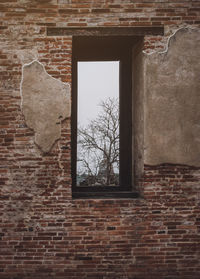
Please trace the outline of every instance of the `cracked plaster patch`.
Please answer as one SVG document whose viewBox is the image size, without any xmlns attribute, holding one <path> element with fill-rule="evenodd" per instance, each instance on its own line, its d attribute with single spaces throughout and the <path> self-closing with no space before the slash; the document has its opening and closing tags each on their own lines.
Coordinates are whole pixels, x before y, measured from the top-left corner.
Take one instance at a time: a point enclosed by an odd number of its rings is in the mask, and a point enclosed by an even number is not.
<svg viewBox="0 0 200 279">
<path fill-rule="evenodd" d="M 199 59 L 200 53 L 200 29 L 181 28 L 170 39 L 166 51 L 145 56 L 145 117 L 145 136 L 145 163 L 152 165 L 163 163 L 176 163 L 200 166 L 200 143 L 199 139 L 200 131 L 199 127 L 200 121 L 200 96 L 199 92 L 200 86 L 200 81 L 199 77 L 200 67 Z"/>
<path fill-rule="evenodd" d="M 23 69 L 21 86 L 22 104 L 22 110 L 25 117 L 26 124 L 35 131 L 35 142 L 41 149 L 45 153 L 50 151 L 55 141 L 59 139 L 61 135 L 61 121 L 62 121 L 71 115 L 70 87 L 70 85 L 62 82 L 52 77 L 45 71 L 44 67 L 41 63 L 37 61 L 32 62 L 24 65 Z"/>
</svg>

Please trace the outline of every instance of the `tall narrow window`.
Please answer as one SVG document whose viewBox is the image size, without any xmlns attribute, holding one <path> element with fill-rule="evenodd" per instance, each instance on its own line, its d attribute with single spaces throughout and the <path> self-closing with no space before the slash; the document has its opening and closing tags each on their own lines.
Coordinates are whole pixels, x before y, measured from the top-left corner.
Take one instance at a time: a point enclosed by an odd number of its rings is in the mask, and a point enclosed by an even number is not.
<svg viewBox="0 0 200 279">
<path fill-rule="evenodd" d="M 133 122 L 132 99 L 132 56 L 133 46 L 136 41 L 136 38 L 125 36 L 107 36 L 103 37 L 83 36 L 73 36 L 72 61 L 72 141 L 72 183 L 73 197 L 126 197 L 135 196 L 132 191 L 133 187 L 133 137 L 132 120 Z"/>
<path fill-rule="evenodd" d="M 118 186 L 119 184 L 119 132 L 119 61 L 89 61 L 87 62 L 78 62 L 78 113 L 77 152 L 77 174 L 76 178 L 77 182 L 77 186 L 111 186 Z"/>
</svg>

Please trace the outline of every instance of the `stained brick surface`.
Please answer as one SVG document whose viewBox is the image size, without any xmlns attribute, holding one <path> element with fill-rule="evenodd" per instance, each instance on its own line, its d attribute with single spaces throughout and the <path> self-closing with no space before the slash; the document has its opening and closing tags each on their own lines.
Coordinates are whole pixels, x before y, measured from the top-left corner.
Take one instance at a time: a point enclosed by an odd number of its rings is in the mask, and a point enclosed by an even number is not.
<svg viewBox="0 0 200 279">
<path fill-rule="evenodd" d="M 62 124 L 62 137 L 54 146 L 50 154 L 43 155 L 34 143 L 34 133 L 26 125 L 20 108 L 21 100 L 20 92 L 21 72 L 22 65 L 37 58 L 43 64 L 50 75 L 65 82 L 71 82 L 71 52 L 72 46 L 71 37 L 46 37 L 46 26 L 144 26 L 165 25 L 165 36 L 146 37 L 144 49 L 148 52 L 153 50 L 163 50 L 168 37 L 173 31 L 182 26 L 188 25 L 192 26 L 200 23 L 200 1 L 182 0 L 168 1 L 160 0 L 126 1 L 87 0 L 83 1 L 73 0 L 24 0 L 0 0 L 0 201 L 0 278 L 26 279 L 37 278 L 92 278 L 96 279 L 119 278 L 139 279 L 154 278 L 200 278 L 200 233 L 199 183 L 200 173 L 198 168 L 189 166 L 164 164 L 157 166 L 145 166 L 144 176 L 140 183 L 144 196 L 138 199 L 94 200 L 71 200 L 70 145 L 70 118 Z"/>
</svg>

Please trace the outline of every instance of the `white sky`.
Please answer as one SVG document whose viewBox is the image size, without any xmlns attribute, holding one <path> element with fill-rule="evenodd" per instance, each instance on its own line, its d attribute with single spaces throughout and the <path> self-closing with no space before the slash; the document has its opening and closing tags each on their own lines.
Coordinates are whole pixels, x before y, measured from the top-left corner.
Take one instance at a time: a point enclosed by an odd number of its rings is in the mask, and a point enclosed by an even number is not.
<svg viewBox="0 0 200 279">
<path fill-rule="evenodd" d="M 101 100 L 105 100 L 109 97 L 119 97 L 119 61 L 110 61 L 90 62 L 78 62 L 78 125 L 84 126 L 87 125 L 90 120 L 95 118 L 99 111 L 99 104 Z"/>
</svg>

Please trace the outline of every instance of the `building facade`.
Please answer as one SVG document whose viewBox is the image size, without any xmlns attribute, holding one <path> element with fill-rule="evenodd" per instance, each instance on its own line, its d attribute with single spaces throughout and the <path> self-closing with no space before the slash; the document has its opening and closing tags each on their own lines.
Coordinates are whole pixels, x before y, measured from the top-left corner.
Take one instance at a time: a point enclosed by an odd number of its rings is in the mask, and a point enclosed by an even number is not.
<svg viewBox="0 0 200 279">
<path fill-rule="evenodd" d="M 0 7 L 0 192 L 0 279 L 29 279 L 36 278 L 61 279 L 65 278 L 100 279 L 116 278 L 121 279 L 179 278 L 181 279 L 200 278 L 200 139 L 200 80 L 199 76 L 200 68 L 200 1 L 196 0 L 123 0 L 0 0 Z M 133 68 L 133 112 L 132 171 L 135 196 L 111 197 L 73 197 L 72 188 L 72 161 L 71 154 L 74 142 L 71 131 L 71 113 L 73 105 L 72 71 L 73 43 L 74 36 L 131 36 L 139 43 L 134 45 L 132 60 Z"/>
</svg>

